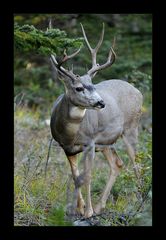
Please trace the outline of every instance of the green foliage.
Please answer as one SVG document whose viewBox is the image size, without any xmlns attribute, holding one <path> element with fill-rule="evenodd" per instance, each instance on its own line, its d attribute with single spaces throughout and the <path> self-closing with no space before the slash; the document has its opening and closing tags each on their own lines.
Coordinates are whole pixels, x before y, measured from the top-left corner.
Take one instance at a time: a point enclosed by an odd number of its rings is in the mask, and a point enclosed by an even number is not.
<svg viewBox="0 0 166 240">
<path fill-rule="evenodd" d="M 15 25 L 14 30 L 14 43 L 15 49 L 21 52 L 29 53 L 30 51 L 35 53 L 39 53 L 47 56 L 51 54 L 58 54 L 64 50 L 65 48 L 67 49 L 72 47 L 75 48 L 79 48 L 82 44 L 82 39 L 80 38 L 74 39 L 70 39 L 66 37 L 67 34 L 63 31 L 58 30 L 60 29 L 49 29 L 45 31 L 40 30 L 36 29 L 33 25 L 22 25 L 24 26 Z"/>
<path fill-rule="evenodd" d="M 16 96 L 21 93 L 24 93 L 24 98 L 23 96 L 22 102 L 30 107 L 39 107 L 43 109 L 44 108 L 50 104 L 51 103 L 52 105 L 55 99 L 55 95 L 56 96 L 60 95 L 63 91 L 63 85 L 60 86 L 62 87 L 57 87 L 57 84 L 52 80 L 48 66 L 36 67 L 31 66 L 33 67 L 27 68 L 21 68 L 20 71 L 14 74 L 15 78 L 14 95 Z M 24 78 L 21 77 L 24 76 Z"/>
<path fill-rule="evenodd" d="M 103 43 L 97 54 L 97 62 L 101 64 L 106 61 L 110 47 L 113 41 L 114 35 L 116 38 L 115 51 L 117 55 L 115 63 L 109 68 L 99 72 L 93 80 L 94 84 L 106 79 L 124 79 L 130 82 L 141 90 L 144 96 L 151 91 L 152 79 L 151 80 L 152 70 L 152 36 L 151 38 L 152 27 L 151 14 L 23 14 L 14 16 L 15 24 L 14 30 L 15 42 L 15 60 L 14 64 L 15 74 L 15 96 L 21 92 L 25 91 L 24 101 L 31 107 L 42 106 L 46 108 L 48 103 L 54 101 L 63 90 L 63 86 L 52 80 L 51 69 L 49 68 L 50 64 L 47 59 L 52 52 L 61 58 L 66 47 L 68 53 L 72 52 L 82 46 L 81 52 L 67 63 L 65 67 L 70 67 L 73 63 L 74 69 L 74 73 L 82 75 L 91 67 L 91 58 L 87 47 L 83 46 L 83 42 L 82 35 L 79 23 L 81 22 L 84 26 L 87 36 L 92 47 L 96 45 L 98 41 L 102 27 L 102 22 L 105 21 L 105 34 Z M 57 27 L 52 29 L 47 29 L 50 17 L 52 20 L 52 25 Z M 149 95 L 145 100 L 151 101 Z"/>
<path fill-rule="evenodd" d="M 72 223 L 66 220 L 65 219 L 65 211 L 64 206 L 60 205 L 62 206 L 52 208 L 48 215 L 46 222 L 47 226 L 72 226 Z"/>
<path fill-rule="evenodd" d="M 142 92 L 144 92 L 148 91 L 148 92 L 152 90 L 152 79 L 151 75 L 149 75 L 138 70 L 133 69 L 131 73 L 125 75 L 125 77 L 128 81 L 129 82 L 131 83 Z"/>
<path fill-rule="evenodd" d="M 70 167 L 62 150 L 52 145 L 47 171 L 47 176 L 45 179 L 45 167 L 48 150 L 49 140 L 51 138 L 49 126 L 46 125 L 44 120 L 50 116 L 49 113 L 45 113 L 43 118 L 43 111 L 33 111 L 27 108 L 16 105 L 15 112 L 15 130 L 14 134 L 15 142 L 15 176 L 14 181 L 15 221 L 15 225 L 27 226 L 31 225 L 40 226 L 69 226 L 72 224 L 66 218 L 66 203 L 67 199 L 66 194 L 67 183 L 69 179 Z M 131 213 L 136 215 L 130 218 L 128 225 L 138 225 L 143 224 L 143 219 L 145 215 L 148 222 L 151 222 L 151 196 L 149 196 L 138 213 L 136 212 L 139 205 L 139 201 L 137 197 L 138 191 L 137 181 L 135 177 L 134 172 L 131 166 L 126 168 L 128 161 L 128 157 L 120 140 L 117 143 L 117 150 L 124 162 L 124 166 L 121 173 L 118 177 L 112 190 L 106 206 L 106 212 L 112 211 L 117 214 L 114 219 L 108 217 L 100 220 L 103 225 L 120 226 L 118 215 Z M 140 171 L 143 186 L 140 190 L 144 198 L 151 184 L 152 178 L 152 139 L 151 134 L 146 131 L 141 131 L 139 135 L 138 154 L 137 152 L 136 163 Z M 102 154 L 97 154 L 92 175 L 92 196 L 93 202 L 97 203 L 100 195 L 104 188 L 109 175 L 109 169 L 108 164 L 103 158 Z M 83 196 L 85 193 L 85 189 L 83 189 Z M 16 103 L 19 102 L 16 98 Z"/>
</svg>

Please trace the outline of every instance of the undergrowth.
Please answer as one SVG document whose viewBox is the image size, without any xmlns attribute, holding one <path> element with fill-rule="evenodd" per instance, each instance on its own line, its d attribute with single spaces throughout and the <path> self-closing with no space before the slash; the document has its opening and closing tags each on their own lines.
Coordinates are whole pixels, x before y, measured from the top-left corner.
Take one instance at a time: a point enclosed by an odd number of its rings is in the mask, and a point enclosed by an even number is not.
<svg viewBox="0 0 166 240">
<path fill-rule="evenodd" d="M 47 173 L 45 177 L 45 167 L 47 158 L 49 142 L 51 138 L 50 129 L 45 120 L 50 117 L 48 113 L 43 120 L 40 112 L 29 110 L 28 108 L 19 106 L 15 108 L 15 123 L 14 148 L 15 152 L 14 171 L 14 226 L 72 226 L 73 224 L 66 216 L 67 194 L 66 190 L 71 176 L 70 168 L 64 153 L 62 149 L 52 144 L 51 150 L 48 162 Z M 117 150 L 119 154 L 124 161 L 125 165 L 117 179 L 114 185 L 106 205 L 105 216 L 100 218 L 100 225 L 108 226 L 113 226 L 126 225 L 130 226 L 135 225 L 151 225 L 152 219 L 152 211 L 151 206 L 152 194 L 151 190 L 152 172 L 152 141 L 151 134 L 146 130 L 140 130 L 138 149 L 136 163 L 140 171 L 143 186 L 139 189 L 137 183 L 132 167 L 127 167 L 128 157 L 123 149 L 123 145 L 120 139 L 117 143 Z M 97 153 L 92 174 L 92 202 L 97 203 L 97 202 L 109 176 L 109 168 L 101 153 Z M 142 194 L 144 201 L 139 201 L 138 194 L 139 190 Z M 126 221 L 119 220 L 119 215 L 124 217 Z M 111 216 L 107 215 L 111 210 Z M 83 195 L 85 194 L 83 188 Z"/>
</svg>

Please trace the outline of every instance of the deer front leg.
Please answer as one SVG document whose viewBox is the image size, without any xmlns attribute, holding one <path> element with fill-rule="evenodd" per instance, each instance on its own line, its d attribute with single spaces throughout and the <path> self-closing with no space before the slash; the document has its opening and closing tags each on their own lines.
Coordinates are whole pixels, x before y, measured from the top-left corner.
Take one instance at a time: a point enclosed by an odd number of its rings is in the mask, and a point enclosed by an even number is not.
<svg viewBox="0 0 166 240">
<path fill-rule="evenodd" d="M 93 210 L 91 200 L 91 167 L 88 161 L 84 164 L 86 165 L 86 169 L 85 184 L 87 196 L 86 195 L 86 200 L 85 215 L 84 213 L 85 218 L 88 218 L 92 216 L 93 214 Z"/>
<path fill-rule="evenodd" d="M 78 208 L 79 213 L 82 215 L 84 215 L 84 211 L 85 203 L 83 198 L 82 195 L 80 187 L 77 184 L 77 179 L 78 179 L 80 175 L 79 176 L 79 171 L 77 165 L 77 160 L 76 155 L 72 156 L 67 156 L 68 159 L 70 164 L 73 178 L 75 186 L 75 192 L 74 197 L 75 197 L 73 206 L 74 208 Z"/>
<path fill-rule="evenodd" d="M 94 143 L 90 143 L 90 145 L 85 149 L 83 158 L 84 162 L 84 171 L 83 176 L 84 174 L 84 182 L 86 190 L 87 196 L 86 194 L 86 198 L 85 215 L 84 213 L 85 218 L 88 218 L 92 216 L 93 215 L 93 211 L 91 199 L 91 173 L 92 165 L 95 155 L 95 147 Z"/>
<path fill-rule="evenodd" d="M 105 188 L 101 197 L 98 204 L 95 206 L 94 210 L 96 214 L 98 214 L 102 211 L 101 210 L 105 208 L 106 202 L 107 200 L 113 185 L 115 182 L 116 178 L 119 174 L 123 164 L 123 162 L 119 157 L 116 152 L 112 147 L 111 151 L 108 146 L 107 148 L 104 149 L 103 153 L 105 157 L 108 161 L 110 166 L 110 176 Z"/>
</svg>

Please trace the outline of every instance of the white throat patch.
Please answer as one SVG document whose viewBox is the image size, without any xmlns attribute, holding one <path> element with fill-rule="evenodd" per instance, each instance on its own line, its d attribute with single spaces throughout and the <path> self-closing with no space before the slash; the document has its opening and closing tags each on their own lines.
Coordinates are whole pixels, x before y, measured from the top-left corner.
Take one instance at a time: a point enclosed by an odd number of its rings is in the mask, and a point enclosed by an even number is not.
<svg viewBox="0 0 166 240">
<path fill-rule="evenodd" d="M 82 109 L 78 107 L 74 106 L 70 109 L 70 113 L 69 114 L 72 119 L 76 119 L 83 118 L 85 114 L 86 110 L 87 109 Z"/>
</svg>

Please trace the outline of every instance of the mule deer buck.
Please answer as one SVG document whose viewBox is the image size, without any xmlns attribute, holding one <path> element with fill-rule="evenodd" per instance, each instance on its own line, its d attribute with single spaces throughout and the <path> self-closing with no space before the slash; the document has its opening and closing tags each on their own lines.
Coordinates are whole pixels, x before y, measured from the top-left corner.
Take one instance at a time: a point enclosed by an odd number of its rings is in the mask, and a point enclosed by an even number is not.
<svg viewBox="0 0 166 240">
<path fill-rule="evenodd" d="M 124 81 L 115 79 L 103 81 L 101 83 L 93 85 L 92 79 L 99 71 L 109 67 L 114 63 L 116 56 L 113 48 L 111 46 L 106 63 L 99 65 L 96 61 L 96 55 L 103 41 L 104 31 L 104 24 L 98 45 L 93 49 L 90 45 L 81 23 L 84 39 L 92 58 L 92 67 L 86 74 L 82 76 L 77 75 L 61 66 L 64 63 L 79 53 L 80 49 L 68 56 L 65 51 L 63 60 L 58 62 L 55 55 L 51 55 L 51 60 L 58 73 L 63 80 L 65 87 L 65 93 L 58 97 L 54 104 L 50 124 L 52 136 L 60 145 L 63 149 L 69 161 L 75 186 L 75 209 L 86 218 L 91 217 L 94 213 L 99 214 L 105 206 L 112 187 L 116 179 L 122 168 L 123 162 L 115 150 L 114 144 L 118 138 L 122 137 L 126 146 L 126 150 L 133 164 L 133 168 L 139 181 L 139 176 L 138 171 L 135 166 L 135 158 L 139 119 L 141 115 L 142 93 L 130 84 Z M 91 173 L 93 160 L 97 151 L 101 151 L 108 161 L 110 169 L 110 175 L 108 181 L 97 205 L 93 207 L 91 200 Z M 84 171 L 80 175 L 77 165 L 77 153 L 83 152 Z M 86 201 L 85 203 L 80 189 L 84 183 L 86 191 Z"/>
</svg>

